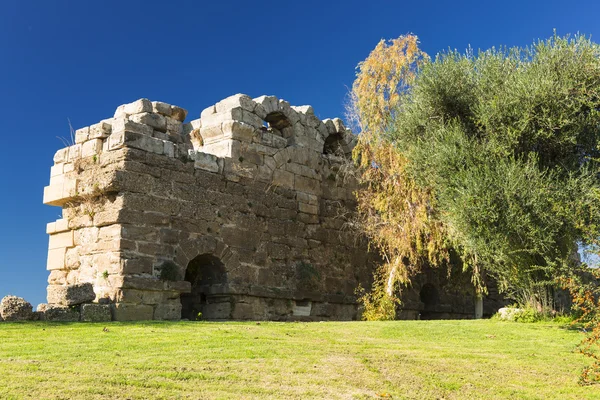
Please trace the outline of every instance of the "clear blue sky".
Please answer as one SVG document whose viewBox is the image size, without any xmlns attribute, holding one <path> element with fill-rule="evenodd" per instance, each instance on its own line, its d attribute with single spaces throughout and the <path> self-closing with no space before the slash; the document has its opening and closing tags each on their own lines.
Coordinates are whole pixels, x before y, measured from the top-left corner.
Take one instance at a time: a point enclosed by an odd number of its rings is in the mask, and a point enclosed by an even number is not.
<svg viewBox="0 0 600 400">
<path fill-rule="evenodd" d="M 423 49 L 431 55 L 450 47 L 463 50 L 469 46 L 484 49 L 497 45 L 518 46 L 529 45 L 534 39 L 551 37 L 554 27 L 561 34 L 581 32 L 600 42 L 600 2 L 583 0 L 569 3 L 562 1 L 381 1 L 186 1 L 51 1 L 3 0 L 0 9 L 0 98 L 2 153 L 0 161 L 0 297 L 9 294 L 23 296 L 35 305 L 45 300 L 47 237 L 44 226 L 59 217 L 61 209 L 42 205 L 43 186 L 47 185 L 54 152 L 63 145 L 57 137 L 69 137 L 68 118 L 76 129 L 111 116 L 117 106 L 143 97 L 179 105 L 189 110 L 189 119 L 198 117 L 202 109 L 229 95 L 242 92 L 254 97 L 264 94 L 274 94 L 296 105 L 311 104 L 321 118 L 342 116 L 344 98 L 353 81 L 356 63 L 364 59 L 381 38 L 393 38 L 409 32 L 419 35 Z"/>
</svg>

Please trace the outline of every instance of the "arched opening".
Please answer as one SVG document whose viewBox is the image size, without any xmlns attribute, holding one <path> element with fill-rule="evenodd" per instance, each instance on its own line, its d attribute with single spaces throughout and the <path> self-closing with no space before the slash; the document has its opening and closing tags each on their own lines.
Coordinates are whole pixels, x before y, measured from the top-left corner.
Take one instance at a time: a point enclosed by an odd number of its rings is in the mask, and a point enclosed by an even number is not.
<svg viewBox="0 0 600 400">
<path fill-rule="evenodd" d="M 432 283 L 426 283 L 421 289 L 420 294 L 420 299 L 424 306 L 424 310 L 421 314 L 421 319 L 433 319 L 435 311 L 435 307 L 439 304 L 439 294 L 437 289 Z"/>
<path fill-rule="evenodd" d="M 269 127 L 271 127 L 280 131 L 292 125 L 290 121 L 283 113 L 278 111 L 275 111 L 270 113 L 266 116 L 264 120 L 268 123 Z"/>
<path fill-rule="evenodd" d="M 191 293 L 181 295 L 182 311 L 182 319 L 196 320 L 201 319 L 229 319 L 230 310 L 217 305 L 221 303 L 218 300 L 223 293 L 227 282 L 227 275 L 224 264 L 216 257 L 210 254 L 202 254 L 191 260 L 188 264 L 185 275 L 185 280 L 191 282 Z"/>
<path fill-rule="evenodd" d="M 342 134 L 336 133 L 328 136 L 324 143 L 323 154 L 329 154 L 337 156 L 345 156 L 345 145 Z"/>
</svg>

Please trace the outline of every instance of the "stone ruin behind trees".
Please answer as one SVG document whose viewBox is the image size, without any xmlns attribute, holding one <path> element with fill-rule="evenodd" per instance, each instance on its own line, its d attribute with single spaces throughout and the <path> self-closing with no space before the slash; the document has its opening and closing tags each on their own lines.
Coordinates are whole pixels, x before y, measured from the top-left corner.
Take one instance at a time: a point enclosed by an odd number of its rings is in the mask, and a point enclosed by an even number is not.
<svg viewBox="0 0 600 400">
<path fill-rule="evenodd" d="M 46 225 L 49 236 L 47 304 L 38 306 L 38 317 L 56 320 L 176 320 L 180 319 L 327 320 L 350 320 L 360 317 L 356 288 L 369 288 L 379 255 L 370 252 L 366 239 L 348 227 L 355 215 L 357 183 L 348 160 L 356 139 L 340 119 L 318 119 L 310 106 L 295 107 L 273 96 L 250 97 L 239 93 L 203 110 L 200 118 L 184 123 L 188 111 L 176 106 L 143 99 L 118 107 L 113 117 L 75 132 L 74 144 L 56 152 L 49 185 L 44 190 L 44 204 L 62 207 L 62 218 Z M 413 287 L 404 291 L 401 318 L 415 319 L 424 312 L 442 318 L 467 318 L 473 316 L 474 298 L 470 283 L 454 285 L 434 270 L 415 278 Z M 489 315 L 498 308 L 492 301 L 484 312 Z"/>
</svg>

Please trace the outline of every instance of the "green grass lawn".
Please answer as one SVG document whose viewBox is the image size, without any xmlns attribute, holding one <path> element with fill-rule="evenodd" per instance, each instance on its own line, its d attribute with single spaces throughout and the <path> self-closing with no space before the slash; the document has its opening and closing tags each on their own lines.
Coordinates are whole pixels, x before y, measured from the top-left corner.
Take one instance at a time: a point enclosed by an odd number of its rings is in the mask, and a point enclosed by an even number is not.
<svg viewBox="0 0 600 400">
<path fill-rule="evenodd" d="M 578 375 L 586 360 L 573 351 L 582 334 L 553 324 L 522 324 L 480 320 L 476 321 L 416 321 L 305 323 L 250 323 L 166 322 L 97 324 L 77 323 L 0 323 L 0 399 L 187 399 L 276 398 L 363 399 L 378 398 L 451 399 L 482 398 L 583 399 L 600 398 L 600 386 L 578 387 Z"/>
</svg>

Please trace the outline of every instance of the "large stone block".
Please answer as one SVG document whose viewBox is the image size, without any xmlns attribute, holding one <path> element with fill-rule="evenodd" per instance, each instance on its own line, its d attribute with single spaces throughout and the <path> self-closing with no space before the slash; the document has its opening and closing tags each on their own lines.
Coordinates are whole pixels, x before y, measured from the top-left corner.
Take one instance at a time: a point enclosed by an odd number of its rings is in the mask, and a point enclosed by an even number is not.
<svg viewBox="0 0 600 400">
<path fill-rule="evenodd" d="M 96 297 L 91 283 L 79 283 L 81 284 L 65 285 L 61 286 L 53 285 L 48 286 L 47 291 L 47 297 L 48 303 L 66 306 L 76 305 L 93 301 Z"/>
<path fill-rule="evenodd" d="M 148 305 L 135 304 L 123 303 L 116 303 L 113 308 L 113 319 L 116 321 L 135 321 L 152 320 L 153 318 L 154 310 L 152 306 Z"/>
<path fill-rule="evenodd" d="M 273 184 L 279 186 L 292 189 L 294 186 L 294 174 L 290 172 L 279 169 L 273 172 Z"/>
<path fill-rule="evenodd" d="M 75 143 L 82 143 L 88 140 L 89 134 L 89 127 L 84 127 L 86 128 L 82 128 L 75 131 Z"/>
<path fill-rule="evenodd" d="M 59 306 L 50 304 L 40 304 L 37 309 L 37 311 L 40 315 L 40 319 L 44 321 L 55 322 L 76 322 L 80 320 L 80 310 L 76 307 Z"/>
<path fill-rule="evenodd" d="M 149 100 L 145 99 L 139 99 L 137 101 L 119 106 L 115 112 L 114 117 L 119 118 L 125 117 L 129 115 L 147 112 L 152 112 L 152 104 Z"/>
<path fill-rule="evenodd" d="M 55 249 L 72 247 L 74 244 L 74 238 L 73 231 L 67 231 L 67 232 L 52 234 L 49 238 L 49 249 Z"/>
<path fill-rule="evenodd" d="M 106 322 L 111 321 L 111 306 L 107 304 L 83 304 L 81 307 L 81 321 L 88 322 Z"/>
<path fill-rule="evenodd" d="M 236 94 L 227 98 L 216 103 L 215 107 L 217 113 L 226 111 L 229 109 L 240 107 L 248 111 L 253 111 L 256 105 L 256 103 L 248 96 L 244 94 Z"/>
<path fill-rule="evenodd" d="M 112 131 L 112 119 L 108 119 L 110 120 L 105 120 L 98 123 L 90 126 L 89 139 L 103 139 L 109 136 Z"/>
<path fill-rule="evenodd" d="M 47 270 L 60 270 L 65 268 L 65 260 L 66 248 L 62 247 L 64 248 L 49 249 L 47 259 Z"/>
<path fill-rule="evenodd" d="M 219 162 L 219 158 L 213 154 L 209 154 L 201 152 L 196 152 L 193 154 L 194 164 L 195 168 L 204 170 L 212 172 L 219 172 L 220 168 Z"/>
<path fill-rule="evenodd" d="M 5 296 L 0 302 L 0 315 L 4 321 L 24 321 L 33 319 L 33 309 L 31 304 L 22 298 L 14 296 Z"/>
<path fill-rule="evenodd" d="M 137 114 L 130 117 L 131 121 L 142 124 L 147 125 L 160 132 L 167 132 L 167 120 L 163 115 L 151 113 L 140 113 L 142 114 Z"/>
<path fill-rule="evenodd" d="M 188 111 L 180 107 L 174 106 L 172 106 L 172 110 L 171 117 L 181 122 L 183 122 L 185 119 L 187 115 Z"/>
<path fill-rule="evenodd" d="M 178 300 L 170 300 L 163 303 L 157 305 L 154 314 L 154 319 L 159 320 L 177 320 L 181 319 L 182 303 Z"/>
</svg>

